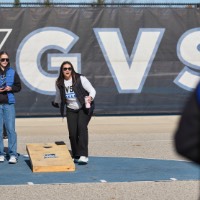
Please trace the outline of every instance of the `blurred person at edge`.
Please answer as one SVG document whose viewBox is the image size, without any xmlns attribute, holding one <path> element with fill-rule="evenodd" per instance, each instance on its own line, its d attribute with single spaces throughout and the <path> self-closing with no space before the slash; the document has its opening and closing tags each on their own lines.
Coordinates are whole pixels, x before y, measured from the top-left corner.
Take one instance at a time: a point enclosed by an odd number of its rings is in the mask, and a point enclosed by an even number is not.
<svg viewBox="0 0 200 200">
<path fill-rule="evenodd" d="M 61 116 L 64 117 L 64 109 L 66 105 L 66 112 L 67 122 L 69 133 L 69 138 L 71 146 L 72 153 L 72 157 L 75 163 L 82 164 L 87 164 L 89 160 L 88 157 L 88 125 L 94 110 L 94 100 L 96 93 L 96 91 L 92 85 L 86 77 L 76 72 L 75 71 L 73 66 L 71 62 L 66 61 L 61 64 L 59 75 L 56 81 L 56 95 L 54 100 L 51 104 L 55 107 L 60 107 Z M 85 102 L 85 98 L 86 96 L 91 106 L 87 109 Z"/>
<path fill-rule="evenodd" d="M 196 163 L 200 165 L 200 82 L 192 93 L 189 98 L 185 106 L 176 131 L 174 140 L 176 149 L 179 154 Z"/>
<path fill-rule="evenodd" d="M 15 129 L 15 100 L 14 93 L 19 92 L 21 89 L 21 83 L 20 79 L 18 75 L 13 68 L 10 67 L 10 64 L 8 52 L 2 51 L 0 53 L 0 135 L 0 162 L 4 162 L 5 158 L 4 146 L 3 139 L 3 124 L 5 124 L 5 128 L 8 136 L 8 151 L 7 153 L 9 157 L 9 163 L 13 164 L 17 163 L 18 158 L 17 147 L 17 135 Z"/>
</svg>

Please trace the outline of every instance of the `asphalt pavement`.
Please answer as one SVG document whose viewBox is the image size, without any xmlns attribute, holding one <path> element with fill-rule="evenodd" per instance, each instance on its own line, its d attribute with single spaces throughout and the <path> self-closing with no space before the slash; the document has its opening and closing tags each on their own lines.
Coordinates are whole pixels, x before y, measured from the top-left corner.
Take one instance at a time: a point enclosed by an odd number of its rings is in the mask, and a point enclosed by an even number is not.
<svg viewBox="0 0 200 200">
<path fill-rule="evenodd" d="M 132 199 L 137 200 L 161 200 L 180 200 L 186 199 L 193 200 L 197 200 L 199 197 L 200 180 L 197 167 L 177 154 L 174 148 L 173 139 L 179 118 L 179 116 L 119 116 L 115 117 L 93 117 L 89 125 L 89 151 L 90 159 L 88 165 L 84 166 L 77 166 L 76 173 L 70 174 L 71 180 L 67 176 L 54 173 L 52 174 L 32 173 L 30 168 L 26 168 L 27 172 L 24 169 L 23 158 L 27 158 L 26 144 L 31 143 L 51 143 L 57 141 L 64 141 L 70 150 L 66 120 L 61 118 L 16 118 L 16 129 L 18 136 L 18 151 L 21 157 L 21 161 L 11 167 L 6 163 L 1 164 L 0 169 L 2 168 L 0 174 L 1 178 L 0 183 L 0 192 L 2 200 L 26 199 L 35 200 L 79 199 L 104 200 L 126 200 Z M 35 181 L 19 182 L 26 176 Z M 7 141 L 5 141 L 5 146 L 7 145 Z M 47 180 L 41 182 L 38 180 Z"/>
</svg>

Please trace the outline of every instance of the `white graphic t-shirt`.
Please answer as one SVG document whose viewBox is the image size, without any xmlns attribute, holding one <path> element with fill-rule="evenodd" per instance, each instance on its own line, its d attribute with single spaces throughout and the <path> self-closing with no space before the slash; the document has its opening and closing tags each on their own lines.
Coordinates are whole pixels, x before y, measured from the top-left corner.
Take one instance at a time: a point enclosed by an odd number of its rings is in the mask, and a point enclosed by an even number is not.
<svg viewBox="0 0 200 200">
<path fill-rule="evenodd" d="M 76 109 L 75 110 L 80 108 L 81 106 L 81 105 L 78 100 L 72 88 L 72 79 L 68 80 L 64 80 L 65 90 L 65 95 L 67 104 L 67 108 L 68 107 L 72 109 Z"/>
<path fill-rule="evenodd" d="M 68 80 L 64 80 L 65 90 L 65 94 L 67 106 L 69 108 L 76 110 L 82 107 L 75 93 L 72 88 L 72 78 Z M 96 93 L 96 92 L 94 88 L 89 81 L 85 76 L 80 76 L 80 79 L 83 87 L 89 94 L 94 100 Z M 60 104 L 61 102 L 60 92 L 58 87 L 56 84 L 56 94 L 54 102 Z"/>
</svg>

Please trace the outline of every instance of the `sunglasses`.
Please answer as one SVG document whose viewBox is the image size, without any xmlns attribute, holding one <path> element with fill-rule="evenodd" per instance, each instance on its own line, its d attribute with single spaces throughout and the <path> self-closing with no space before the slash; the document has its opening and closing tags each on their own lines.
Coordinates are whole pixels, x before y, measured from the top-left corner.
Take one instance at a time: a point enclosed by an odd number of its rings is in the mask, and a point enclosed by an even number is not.
<svg viewBox="0 0 200 200">
<path fill-rule="evenodd" d="M 72 71 L 72 70 L 71 66 L 70 68 L 63 68 L 63 71 L 68 71 L 66 70 Z"/>
<path fill-rule="evenodd" d="M 3 61 L 9 62 L 9 58 L 2 58 L 1 57 L 0 62 L 5 62 Z"/>
</svg>

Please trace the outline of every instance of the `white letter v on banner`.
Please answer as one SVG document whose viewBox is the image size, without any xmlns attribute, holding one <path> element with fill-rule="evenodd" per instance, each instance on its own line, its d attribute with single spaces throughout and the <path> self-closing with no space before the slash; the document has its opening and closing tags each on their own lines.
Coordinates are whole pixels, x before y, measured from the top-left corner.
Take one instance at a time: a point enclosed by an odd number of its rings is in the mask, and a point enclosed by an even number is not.
<svg viewBox="0 0 200 200">
<path fill-rule="evenodd" d="M 95 34 L 106 61 L 115 83 L 119 93 L 140 93 L 141 91 L 147 76 L 160 43 L 164 33 L 164 28 L 141 28 L 138 33 L 130 58 L 129 56 L 124 43 L 120 30 L 117 28 L 94 28 Z"/>
</svg>

